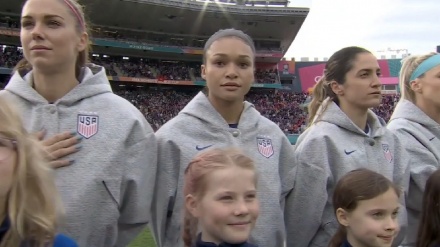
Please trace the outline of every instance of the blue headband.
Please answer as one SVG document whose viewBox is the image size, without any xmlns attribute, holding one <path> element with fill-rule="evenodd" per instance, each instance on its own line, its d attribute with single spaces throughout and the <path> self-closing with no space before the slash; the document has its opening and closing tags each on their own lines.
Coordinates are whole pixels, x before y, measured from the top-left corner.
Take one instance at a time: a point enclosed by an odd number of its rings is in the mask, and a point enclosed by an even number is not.
<svg viewBox="0 0 440 247">
<path fill-rule="evenodd" d="M 413 81 L 418 78 L 425 73 L 435 67 L 439 65 L 440 65 L 440 54 L 437 54 L 430 57 L 421 63 L 412 74 L 410 78 L 410 81 Z"/>
</svg>

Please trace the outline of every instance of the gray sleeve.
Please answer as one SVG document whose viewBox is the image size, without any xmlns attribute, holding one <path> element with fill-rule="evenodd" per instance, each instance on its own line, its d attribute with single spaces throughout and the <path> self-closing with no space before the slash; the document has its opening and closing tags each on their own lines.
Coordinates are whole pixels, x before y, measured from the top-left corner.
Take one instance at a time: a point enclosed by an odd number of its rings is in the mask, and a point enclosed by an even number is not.
<svg viewBox="0 0 440 247">
<path fill-rule="evenodd" d="M 396 160 L 395 164 L 398 169 L 399 173 L 396 173 L 402 178 L 396 177 L 395 179 L 399 184 L 399 186 L 403 186 L 407 199 L 407 207 L 413 210 L 420 211 L 421 204 L 426 182 L 431 174 L 436 171 L 439 165 L 434 155 L 413 136 L 404 130 L 397 130 L 395 133 L 398 138 L 397 142 L 398 144 L 397 148 L 402 154 L 400 159 Z"/>
<path fill-rule="evenodd" d="M 132 134 L 133 139 L 138 139 L 140 135 L 145 137 L 130 146 L 126 149 L 125 166 L 125 173 L 122 181 L 121 190 L 120 217 L 118 223 L 118 235 L 117 246 L 127 246 L 141 231 L 147 225 L 150 214 L 150 209 L 152 205 L 154 188 L 156 183 L 157 163 L 157 146 L 156 139 L 152 129 L 145 121 L 143 126 L 135 126 Z"/>
<path fill-rule="evenodd" d="M 165 138 L 159 133 L 158 138 L 158 170 L 153 203 L 152 208 L 150 229 L 156 241 L 158 247 L 164 246 L 165 234 L 167 227 L 168 219 L 172 213 L 174 207 L 174 203 L 177 191 L 177 185 L 180 168 L 180 149 L 177 144 L 172 141 Z"/>
<path fill-rule="evenodd" d="M 395 136 L 394 164 L 393 179 L 393 183 L 398 186 L 401 190 L 400 202 L 401 206 L 399 211 L 398 220 L 400 226 L 400 230 L 398 235 L 396 236 L 392 246 L 399 246 L 402 242 L 406 235 L 408 227 L 407 211 L 406 209 L 407 197 L 409 189 L 410 173 L 410 160 L 411 160 L 402 144 L 402 140 L 401 140 Z"/>
<path fill-rule="evenodd" d="M 297 168 L 291 172 L 296 174 L 292 174 L 295 178 L 293 190 L 286 196 L 285 214 L 285 218 L 287 242 L 287 246 L 292 247 L 302 247 L 309 246 L 313 238 L 318 231 L 322 223 L 323 212 L 328 200 L 327 187 L 327 182 L 329 176 L 325 167 L 328 167 L 327 149 L 324 140 L 320 141 L 314 141 L 306 143 L 302 143 L 300 148 L 295 151 L 295 155 L 297 162 Z"/>
<path fill-rule="evenodd" d="M 296 166 L 295 158 L 294 153 L 294 149 L 288 138 L 284 136 L 283 138 L 282 145 L 280 153 L 279 168 L 280 166 L 280 174 L 282 189 L 281 194 L 283 199 L 292 189 L 293 187 L 294 176 L 295 172 L 294 170 Z"/>
</svg>

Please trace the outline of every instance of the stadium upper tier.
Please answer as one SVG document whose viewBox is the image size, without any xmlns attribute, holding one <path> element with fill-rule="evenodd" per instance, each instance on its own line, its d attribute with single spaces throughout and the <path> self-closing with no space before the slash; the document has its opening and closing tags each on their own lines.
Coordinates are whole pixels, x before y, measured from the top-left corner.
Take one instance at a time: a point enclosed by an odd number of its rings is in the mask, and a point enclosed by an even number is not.
<svg viewBox="0 0 440 247">
<path fill-rule="evenodd" d="M 266 62 L 278 62 L 288 49 L 299 31 L 309 11 L 309 8 L 277 7 L 255 7 L 243 5 L 239 5 L 239 1 L 224 0 L 228 2 L 235 2 L 235 4 L 219 3 L 211 2 L 207 3 L 190 0 L 96 0 L 83 2 L 91 21 L 92 37 L 98 37 L 111 38 L 119 41 L 123 40 L 136 43 L 131 46 L 139 46 L 153 44 L 164 46 L 174 46 L 188 48 L 201 48 L 208 37 L 220 29 L 233 28 L 243 30 L 253 38 L 259 52 L 276 52 L 276 56 L 271 55 L 265 56 Z M 0 21 L 6 22 L 5 26 L 18 28 L 21 6 L 21 1 L 5 1 L 0 7 Z M 117 51 L 122 55 L 137 56 L 133 53 L 144 54 L 152 51 L 148 49 L 141 49 L 126 51 L 130 54 L 122 54 L 124 51 Z M 109 53 L 118 49 L 107 44 Z M 194 53 L 184 53 L 180 55 L 191 58 Z M 278 0 L 273 4 L 286 3 L 287 1 Z M 14 43 L 2 38 L 1 43 Z M 162 54 L 156 54 L 158 59 Z M 240 1 L 245 3 L 254 1 Z"/>
<path fill-rule="evenodd" d="M 131 77 L 164 80 L 189 81 L 201 81 L 200 74 L 200 63 L 194 62 L 170 61 L 162 61 L 151 59 L 147 59 L 133 58 L 129 60 L 125 59 L 122 57 L 114 57 L 93 55 L 91 58 L 92 62 L 104 66 L 108 75 L 110 76 Z M 21 50 L 15 47 L 5 47 L 4 50 L 0 48 L 0 67 L 13 68 L 23 56 Z M 263 83 L 268 84 L 275 83 L 279 83 L 278 72 L 274 69 L 256 69 L 256 83 Z"/>
</svg>

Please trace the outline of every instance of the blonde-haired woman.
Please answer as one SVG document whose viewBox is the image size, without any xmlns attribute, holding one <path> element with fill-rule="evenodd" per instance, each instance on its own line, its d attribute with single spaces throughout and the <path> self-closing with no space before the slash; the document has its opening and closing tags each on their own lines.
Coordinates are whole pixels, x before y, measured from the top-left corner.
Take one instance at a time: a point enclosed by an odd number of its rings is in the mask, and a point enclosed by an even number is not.
<svg viewBox="0 0 440 247">
<path fill-rule="evenodd" d="M 75 0 L 26 0 L 22 9 L 20 38 L 23 49 L 24 59 L 16 66 L 16 70 L 4 91 L 0 91 L 0 96 L 13 99 L 25 121 L 25 128 L 30 132 L 36 132 L 45 129 L 43 143 L 52 162 L 60 161 L 52 166 L 56 168 L 56 184 L 66 211 L 66 219 L 60 227 L 60 231 L 72 237 L 80 246 L 107 247 L 125 247 L 146 227 L 150 217 L 150 210 L 155 187 L 157 166 L 157 145 L 153 130 L 140 111 L 126 100 L 114 94 L 103 67 L 87 63 L 89 53 L 88 46 L 89 42 L 88 27 L 82 6 Z"/>
<path fill-rule="evenodd" d="M 407 57 L 403 62 L 400 74 L 400 86 L 402 97 L 396 108 L 387 127 L 397 135 L 410 155 L 410 170 L 411 180 L 407 202 L 409 230 L 408 235 L 404 243 L 407 246 L 415 246 L 416 242 L 417 229 L 421 211 L 423 194 L 426 182 L 430 175 L 440 167 L 440 59 L 440 54 L 432 53 L 423 55 Z"/>
<path fill-rule="evenodd" d="M 56 234 L 57 221 L 60 211 L 59 199 L 50 168 L 44 159 L 39 145 L 23 127 L 19 116 L 9 105 L 6 101 L 0 98 L 0 247 L 21 246 L 38 247 L 42 246 L 69 247 L 77 246 L 74 241 L 65 236 Z"/>
</svg>

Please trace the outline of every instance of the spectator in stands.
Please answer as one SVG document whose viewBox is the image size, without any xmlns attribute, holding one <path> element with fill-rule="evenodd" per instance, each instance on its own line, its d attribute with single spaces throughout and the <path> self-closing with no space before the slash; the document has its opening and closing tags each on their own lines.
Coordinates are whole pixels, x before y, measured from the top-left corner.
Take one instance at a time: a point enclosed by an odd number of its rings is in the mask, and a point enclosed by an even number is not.
<svg viewBox="0 0 440 247">
<path fill-rule="evenodd" d="M 34 137 L 27 133 L 17 112 L 11 107 L 10 103 L 0 97 L 0 243 L 0 247 L 32 246 L 77 247 L 76 243 L 64 235 L 56 234 L 58 218 L 62 210 L 58 193 L 52 175 L 52 171 L 42 155 L 43 150 Z"/>
<path fill-rule="evenodd" d="M 404 243 L 405 246 L 416 246 L 418 224 L 421 214 L 423 193 L 426 182 L 431 174 L 440 167 L 440 81 L 438 76 L 440 72 L 440 54 L 432 53 L 420 56 L 412 56 L 405 59 L 400 74 L 400 86 L 402 93 L 402 97 L 395 110 L 387 127 L 397 135 L 410 155 L 411 159 L 410 168 L 411 181 L 408 200 L 407 199 L 409 231 Z"/>
<path fill-rule="evenodd" d="M 254 104 L 256 109 L 264 116 L 276 123 L 286 134 L 299 134 L 305 126 L 305 122 L 307 115 L 301 108 L 301 106 L 308 94 L 300 93 L 295 93 L 288 91 L 260 90 L 254 90 L 246 95 L 246 100 Z M 158 129 L 169 120 L 177 115 L 180 110 L 199 92 L 193 90 L 187 91 L 180 91 L 176 89 L 171 89 L 125 90 L 115 89 L 115 92 L 128 100 L 137 107 L 138 107 L 152 125 L 154 130 Z M 163 107 L 164 104 L 168 107 Z"/>
<path fill-rule="evenodd" d="M 130 103 L 112 93 L 104 68 L 93 65 L 87 66 L 89 39 L 83 9 L 76 0 L 27 0 L 23 7 L 20 37 L 25 59 L 18 64 L 15 72 L 5 90 L 0 92 L 0 96 L 10 98 L 16 102 L 20 109 L 28 131 L 35 132 L 45 128 L 47 135 L 52 136 L 62 131 L 74 131 L 75 139 L 83 139 L 80 146 L 74 146 L 79 152 L 69 155 L 69 166 L 58 169 L 56 174 L 57 184 L 66 208 L 66 220 L 60 229 L 74 238 L 80 246 L 108 247 L 113 246 L 127 246 L 147 224 L 155 184 L 157 148 L 153 130 L 139 111 Z M 61 152 L 75 144 L 70 135 L 62 136 L 65 140 L 54 139 L 48 146 L 49 157 L 58 158 L 55 154 Z"/>
<path fill-rule="evenodd" d="M 290 173 L 294 166 L 293 157 L 293 150 L 289 141 L 285 135 L 276 124 L 265 118 L 248 102 L 244 101 L 244 97 L 249 91 L 254 80 L 255 60 L 255 49 L 252 39 L 241 31 L 233 29 L 219 30 L 205 44 L 204 62 L 201 68 L 203 77 L 207 82 L 207 94 L 201 92 L 175 117 L 158 130 L 157 135 L 159 146 L 159 162 L 161 166 L 157 180 L 162 184 L 157 187 L 155 202 L 157 207 L 153 213 L 152 228 L 160 247 L 169 247 L 184 246 L 181 237 L 183 205 L 184 206 L 182 190 L 183 172 L 190 161 L 199 151 L 210 148 L 236 146 L 243 148 L 245 153 L 254 160 L 260 175 L 258 187 L 260 201 L 262 206 L 259 220 L 256 225 L 250 242 L 265 247 L 278 247 L 283 246 L 285 240 L 282 207 L 285 195 L 291 190 L 292 182 Z"/>
<path fill-rule="evenodd" d="M 408 160 L 400 142 L 395 135 L 386 129 L 384 121 L 378 118 L 369 108 L 378 106 L 381 102 L 380 68 L 377 59 L 367 50 L 357 47 L 346 47 L 333 54 L 325 65 L 325 73 L 313 90 L 313 98 L 309 106 L 309 117 L 310 125 L 307 131 L 300 136 L 296 144 L 295 155 L 297 170 L 294 189 L 287 199 L 285 209 L 287 240 L 287 246 L 292 247 L 317 246 L 323 247 L 328 245 L 330 238 L 336 231 L 338 225 L 332 209 L 331 199 L 333 191 L 338 180 L 348 172 L 360 168 L 366 168 L 377 172 L 385 176 L 401 187 L 407 189 L 409 177 L 406 173 Z M 406 218 L 405 210 L 401 210 L 400 216 L 403 233 L 405 232 Z M 403 235 L 396 239 L 397 244 L 401 242 Z"/>
</svg>

